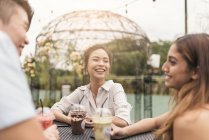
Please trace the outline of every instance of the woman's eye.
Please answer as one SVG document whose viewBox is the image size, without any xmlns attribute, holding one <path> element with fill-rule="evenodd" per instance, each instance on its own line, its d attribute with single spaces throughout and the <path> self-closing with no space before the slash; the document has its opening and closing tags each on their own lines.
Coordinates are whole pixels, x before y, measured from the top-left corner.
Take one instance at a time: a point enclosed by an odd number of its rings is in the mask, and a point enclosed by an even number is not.
<svg viewBox="0 0 209 140">
<path fill-rule="evenodd" d="M 108 60 L 104 60 L 105 63 L 109 63 L 109 61 Z"/>
<path fill-rule="evenodd" d="M 171 65 L 175 65 L 176 63 L 177 62 L 173 60 L 169 60 L 169 62 Z"/>
<path fill-rule="evenodd" d="M 93 59 L 93 61 L 97 62 L 99 60 L 97 59 Z"/>
</svg>

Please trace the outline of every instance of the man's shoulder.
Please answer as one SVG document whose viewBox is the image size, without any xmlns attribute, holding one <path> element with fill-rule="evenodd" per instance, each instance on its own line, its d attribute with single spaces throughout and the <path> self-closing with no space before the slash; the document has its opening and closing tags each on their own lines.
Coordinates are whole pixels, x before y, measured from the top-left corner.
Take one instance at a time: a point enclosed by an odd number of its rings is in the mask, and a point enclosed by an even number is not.
<svg viewBox="0 0 209 140">
<path fill-rule="evenodd" d="M 7 41 L 11 41 L 11 40 L 7 33 L 0 31 L 0 43 Z"/>
</svg>

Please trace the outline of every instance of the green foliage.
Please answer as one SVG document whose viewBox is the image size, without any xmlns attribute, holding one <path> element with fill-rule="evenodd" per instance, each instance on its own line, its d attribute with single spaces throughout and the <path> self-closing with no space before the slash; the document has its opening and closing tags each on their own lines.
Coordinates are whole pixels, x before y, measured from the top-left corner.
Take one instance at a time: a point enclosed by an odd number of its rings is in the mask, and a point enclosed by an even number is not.
<svg viewBox="0 0 209 140">
<path fill-rule="evenodd" d="M 167 52 L 169 48 L 171 43 L 168 41 L 151 42 L 150 44 L 143 40 L 133 40 L 129 38 L 124 38 L 122 39 L 114 40 L 111 42 L 104 45 L 112 52 L 113 56 L 113 60 L 111 72 L 112 75 L 121 76 L 133 76 L 146 74 L 148 68 L 147 64 L 147 60 L 150 54 L 152 49 L 152 53 L 157 53 L 161 55 L 161 61 L 160 65 L 162 66 L 166 59 Z M 80 62 L 81 56 L 74 50 L 74 46 L 71 44 L 69 44 L 68 55 L 65 57 L 67 65 L 71 65 L 73 66 L 72 70 L 58 68 L 54 68 L 50 62 L 50 57 L 49 53 L 57 50 L 53 48 L 53 42 L 46 42 L 39 50 L 35 57 L 36 63 L 36 67 L 35 72 L 37 77 L 39 77 L 40 88 L 46 90 L 50 89 L 50 84 L 55 83 L 57 89 L 59 90 L 62 84 L 70 84 L 73 89 L 80 85 L 84 84 L 84 80 L 85 82 L 87 78 L 84 74 L 83 76 L 82 68 L 78 67 L 83 64 Z M 79 77 L 78 73 L 82 74 Z"/>
<path fill-rule="evenodd" d="M 147 57 L 148 59 L 149 53 L 149 48 L 144 40 L 133 40 L 129 38 L 123 38 L 125 39 L 115 40 L 111 42 L 112 43 L 107 44 L 107 48 L 113 53 L 113 60 L 112 69 L 112 73 L 119 76 L 120 75 L 131 75 L 142 74 L 146 67 Z"/>
<path fill-rule="evenodd" d="M 159 54 L 161 55 L 161 59 L 160 66 L 165 62 L 168 50 L 172 42 L 166 41 L 152 42 L 148 44 L 142 40 L 132 40 L 128 38 L 119 40 L 115 40 L 107 44 L 105 44 L 109 50 L 113 53 L 113 60 L 111 72 L 109 79 L 113 79 L 113 80 L 122 84 L 127 93 L 134 93 L 134 88 L 132 84 L 136 77 L 140 78 L 142 76 L 146 74 L 148 70 L 147 60 L 152 49 L 152 53 Z M 31 78 L 31 74 L 27 74 L 29 80 L 37 79 L 32 83 L 34 88 L 42 89 L 47 91 L 54 90 L 60 91 L 62 85 L 67 84 L 71 85 L 71 91 L 72 91 L 79 86 L 87 83 L 88 79 L 88 76 L 82 74 L 84 72 L 80 72 L 82 75 L 80 78 L 77 73 L 78 68 L 71 68 L 73 70 L 58 68 L 54 68 L 50 62 L 48 52 L 53 50 L 49 47 L 53 46 L 48 42 L 48 45 L 45 45 L 35 57 L 33 63 L 35 62 L 35 65 L 28 65 L 28 63 L 25 63 L 26 68 L 33 68 L 30 66 L 35 66 L 34 71 L 35 69 L 35 77 Z M 73 49 L 68 49 L 69 53 L 66 57 L 67 61 L 66 62 L 69 66 L 71 63 L 74 67 L 73 62 L 80 62 L 80 56 L 76 54 L 72 55 Z M 158 84 L 160 80 L 156 80 Z M 155 89 L 161 89 L 161 87 L 157 88 Z M 26 69 L 28 73 L 30 71 Z M 78 59 L 73 60 L 77 57 Z M 74 65 L 77 66 L 79 65 Z"/>
<path fill-rule="evenodd" d="M 150 49 L 152 49 L 152 53 L 159 54 L 161 55 L 160 67 L 166 60 L 166 56 L 171 43 L 170 41 L 167 41 L 151 42 L 148 48 L 147 44 L 141 40 L 137 40 L 139 41 L 128 39 L 130 38 L 124 38 L 126 39 L 115 40 L 107 44 L 105 44 L 109 50 L 113 53 L 113 60 L 112 67 L 111 71 L 112 75 L 121 76 L 132 76 L 145 74 L 147 67 L 147 59 L 149 56 Z M 68 84 L 75 85 L 74 87 L 81 84 L 86 78 L 83 74 L 81 78 L 79 78 L 75 72 L 75 71 L 71 71 L 64 69 L 53 68 L 50 63 L 49 58 L 48 52 L 50 49 L 50 43 L 48 43 L 47 47 L 43 48 L 43 50 L 39 52 L 35 59 L 35 73 L 37 77 L 39 77 L 40 88 L 43 89 L 49 89 L 50 76 L 56 77 L 56 86 L 59 90 L 62 84 Z M 69 57 L 73 55 L 69 51 L 69 56 L 68 58 L 72 61 L 71 59 L 75 57 Z M 55 72 L 51 73 L 49 73 L 53 71 Z M 75 68 L 76 71 L 78 68 Z M 70 51 L 72 52 L 72 48 Z"/>
<path fill-rule="evenodd" d="M 161 57 L 160 62 L 160 66 L 161 68 L 163 64 L 166 60 L 168 51 L 171 45 L 171 42 L 169 41 L 160 41 L 156 42 L 151 42 L 150 46 L 152 50 L 152 54 L 160 54 Z"/>
</svg>

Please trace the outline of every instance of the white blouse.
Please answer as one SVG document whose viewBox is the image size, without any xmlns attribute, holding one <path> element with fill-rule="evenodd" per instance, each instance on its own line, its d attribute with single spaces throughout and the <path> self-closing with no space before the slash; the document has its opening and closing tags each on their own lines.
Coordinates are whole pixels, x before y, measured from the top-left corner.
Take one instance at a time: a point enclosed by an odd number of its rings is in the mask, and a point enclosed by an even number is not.
<svg viewBox="0 0 209 140">
<path fill-rule="evenodd" d="M 79 104 L 84 105 L 87 112 L 87 116 L 91 117 L 94 113 L 96 109 L 97 108 L 101 107 L 108 108 L 111 112 L 113 116 L 116 116 L 123 119 L 128 123 L 130 124 L 131 123 L 130 118 L 131 105 L 127 102 L 127 98 L 123 88 L 121 84 L 117 83 L 115 83 L 111 80 L 107 81 L 99 88 L 98 93 L 95 102 L 91 93 L 90 86 L 89 84 L 84 86 L 79 87 L 73 92 L 69 95 L 62 98 L 59 102 L 55 103 L 52 107 L 52 109 L 56 109 L 61 110 L 64 114 L 68 114 L 71 109 L 71 105 L 74 104 Z"/>
</svg>

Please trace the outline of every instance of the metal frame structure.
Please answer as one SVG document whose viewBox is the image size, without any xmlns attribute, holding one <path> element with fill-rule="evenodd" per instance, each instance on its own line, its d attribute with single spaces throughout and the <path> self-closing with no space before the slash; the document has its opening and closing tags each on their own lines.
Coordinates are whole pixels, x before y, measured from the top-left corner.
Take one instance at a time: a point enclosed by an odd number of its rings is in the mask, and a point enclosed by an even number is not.
<svg viewBox="0 0 209 140">
<path fill-rule="evenodd" d="M 144 50 L 144 52 L 148 54 L 150 50 L 148 46 L 149 46 L 149 40 L 147 36 L 140 26 L 133 21 L 125 17 L 110 11 L 86 10 L 76 11 L 69 13 L 63 15 L 48 23 L 39 34 L 36 39 L 36 55 L 40 53 L 43 49 L 48 47 L 47 51 L 48 55 L 49 61 L 51 65 L 50 69 L 62 68 L 69 70 L 72 68 L 72 64 L 69 59 L 70 53 L 74 51 L 81 52 L 81 53 L 87 48 L 92 46 L 96 44 L 107 44 L 115 40 L 120 39 L 127 39 L 133 40 L 137 42 L 134 51 L 139 51 Z M 141 101 L 141 94 L 142 90 L 136 89 L 136 100 L 138 108 L 141 108 L 141 103 L 137 100 L 140 99 Z M 137 61 L 141 58 L 135 58 L 136 63 L 136 81 L 140 80 L 139 79 L 139 72 L 140 67 Z M 54 79 L 52 72 L 49 71 L 50 75 L 49 80 Z M 49 85 L 50 89 L 56 85 Z M 51 90 L 49 94 L 54 94 Z M 54 95 L 50 95 L 50 97 L 54 97 Z M 50 82 L 51 84 L 56 82 Z M 151 99 L 151 93 L 149 97 Z M 141 118 L 141 115 L 137 117 Z M 146 110 L 146 108 L 143 109 Z"/>
</svg>

